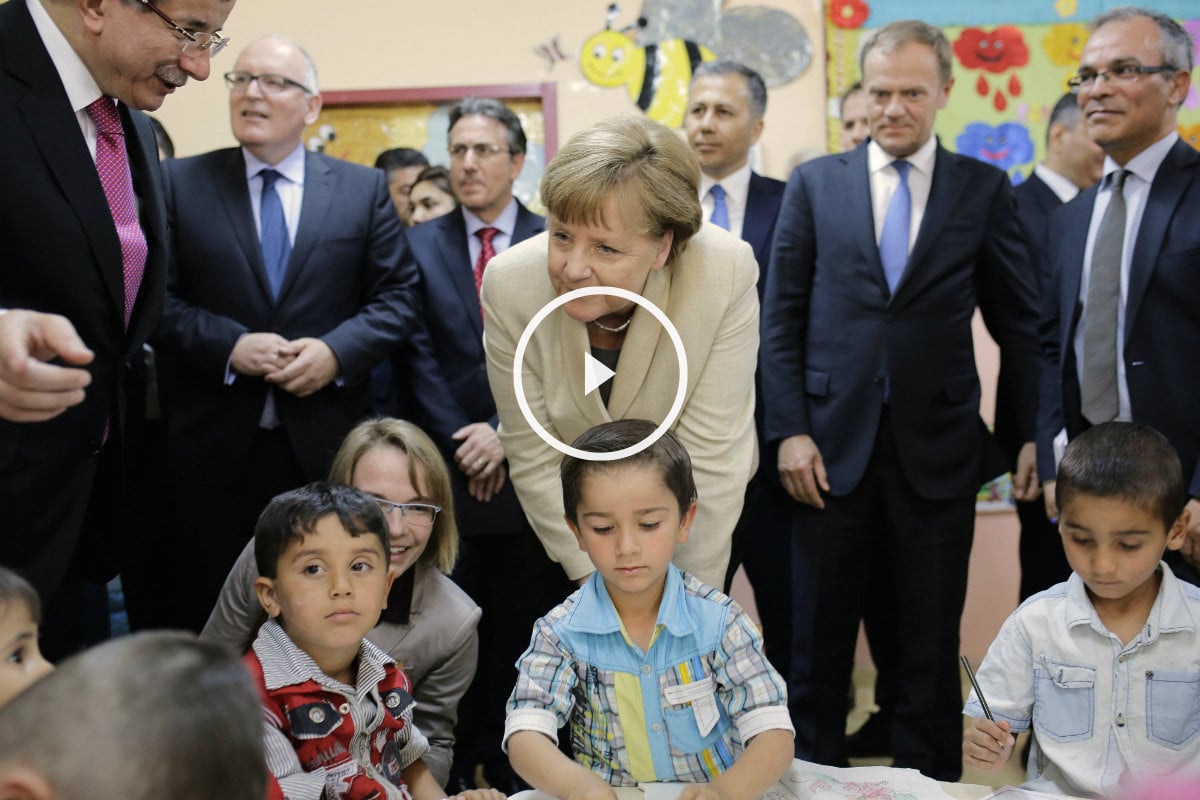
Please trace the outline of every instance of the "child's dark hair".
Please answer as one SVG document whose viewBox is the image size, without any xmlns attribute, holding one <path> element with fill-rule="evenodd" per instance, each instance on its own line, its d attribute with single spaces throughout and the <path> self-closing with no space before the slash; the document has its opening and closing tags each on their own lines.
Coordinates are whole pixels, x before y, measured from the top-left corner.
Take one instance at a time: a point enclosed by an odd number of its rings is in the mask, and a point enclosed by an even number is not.
<svg viewBox="0 0 1200 800">
<path fill-rule="evenodd" d="M 1119 499 L 1161 516 L 1165 529 L 1171 529 L 1188 501 L 1177 452 L 1162 434 L 1150 427 L 1138 424 L 1114 421 L 1091 427 L 1070 442 L 1059 465 L 1055 489 L 1057 504 L 1061 510 L 1079 494 Z"/>
<path fill-rule="evenodd" d="M 577 514 L 584 480 L 593 474 L 630 466 L 651 466 L 658 470 L 665 485 L 676 498 L 681 515 L 685 514 L 697 497 L 690 456 L 675 436 L 669 430 L 652 444 L 634 455 L 615 460 L 601 461 L 564 456 L 560 466 L 560 474 L 565 512 L 568 518 L 577 523 Z M 658 426 L 645 420 L 625 419 L 595 426 L 586 431 L 573 442 L 573 447 L 589 452 L 611 453 L 636 445 L 654 432 Z"/>
<path fill-rule="evenodd" d="M 375 498 L 355 488 L 320 482 L 314 482 L 304 487 L 280 494 L 271 500 L 258 519 L 254 534 L 254 551 L 259 576 L 276 579 L 279 560 L 290 544 L 314 532 L 318 521 L 328 515 L 336 515 L 340 524 L 351 536 L 372 535 L 379 539 L 386 559 L 390 548 L 387 521 Z"/>
<path fill-rule="evenodd" d="M 0 611 L 6 609 L 9 604 L 14 601 L 20 602 L 25 606 L 31 621 L 38 625 L 42 623 L 40 599 L 36 591 L 28 581 L 15 572 L 0 565 Z"/>
</svg>

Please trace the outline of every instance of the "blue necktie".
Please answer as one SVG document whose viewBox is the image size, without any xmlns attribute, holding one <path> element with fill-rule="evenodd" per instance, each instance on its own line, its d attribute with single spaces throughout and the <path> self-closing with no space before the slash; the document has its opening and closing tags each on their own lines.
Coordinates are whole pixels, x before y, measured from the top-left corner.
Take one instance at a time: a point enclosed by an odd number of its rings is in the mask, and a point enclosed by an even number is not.
<svg viewBox="0 0 1200 800">
<path fill-rule="evenodd" d="M 276 180 L 282 177 L 278 172 L 272 169 L 264 169 L 258 173 L 263 181 L 260 208 L 260 241 L 263 259 L 273 297 L 278 297 L 291 252 L 291 246 L 281 200 L 274 186 Z"/>
<path fill-rule="evenodd" d="M 711 188 L 709 192 L 713 200 L 713 208 L 710 218 L 710 222 L 728 231 L 730 226 L 728 209 L 725 198 L 726 194 L 724 189 L 718 184 L 714 184 Z"/>
<path fill-rule="evenodd" d="M 888 206 L 879 245 L 880 256 L 890 294 L 894 293 L 907 264 L 909 248 L 909 235 L 911 219 L 911 195 L 907 180 L 910 163 L 903 160 L 897 160 L 891 163 L 899 175 L 899 183 Z"/>
</svg>

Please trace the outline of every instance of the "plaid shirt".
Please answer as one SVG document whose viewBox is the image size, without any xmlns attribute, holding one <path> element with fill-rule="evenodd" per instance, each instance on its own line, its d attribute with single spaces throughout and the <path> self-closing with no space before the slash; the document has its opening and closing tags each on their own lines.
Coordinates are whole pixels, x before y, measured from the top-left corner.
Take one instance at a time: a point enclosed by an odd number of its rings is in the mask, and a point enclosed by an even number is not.
<svg viewBox="0 0 1200 800">
<path fill-rule="evenodd" d="M 357 686 L 348 686 L 325 675 L 307 653 L 300 649 L 274 619 L 263 624 L 253 646 L 243 659 L 257 681 L 264 706 L 264 744 L 269 768 L 280 794 L 288 800 L 317 800 L 321 798 L 412 800 L 400 772 L 423 756 L 429 748 L 427 740 L 412 723 L 413 701 L 409 679 L 392 658 L 366 639 L 361 643 L 358 658 Z"/>
<path fill-rule="evenodd" d="M 619 616 L 598 574 L 536 624 L 532 643 L 517 664 L 519 679 L 509 700 L 504 743 L 516 731 L 533 730 L 557 740 L 557 730 L 569 722 L 575 758 L 614 786 L 631 786 L 639 781 L 708 782 L 732 765 L 752 737 L 769 729 L 793 730 L 788 712 L 785 683 L 763 655 L 761 635 L 744 611 L 729 597 L 671 566 L 667 575 L 655 639 L 645 654 L 625 637 Z M 623 720 L 619 712 L 617 685 L 621 679 L 635 681 L 640 691 L 642 719 Z M 648 743 L 654 776 L 634 776 L 628 740 Z M 624 724 L 644 725 L 645 731 L 626 732 Z"/>
</svg>

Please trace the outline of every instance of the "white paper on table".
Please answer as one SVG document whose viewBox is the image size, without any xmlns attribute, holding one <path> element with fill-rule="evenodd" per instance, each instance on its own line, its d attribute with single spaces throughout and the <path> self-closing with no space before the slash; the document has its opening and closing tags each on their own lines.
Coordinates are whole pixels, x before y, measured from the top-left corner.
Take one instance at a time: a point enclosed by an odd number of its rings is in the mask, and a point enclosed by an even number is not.
<svg viewBox="0 0 1200 800">
<path fill-rule="evenodd" d="M 1062 795 L 1050 794 L 1032 791 L 1016 787 L 1006 786 L 988 795 L 980 800 L 1061 800 Z"/>
<path fill-rule="evenodd" d="M 935 781 L 914 770 L 880 766 L 839 768 L 816 764 L 796 759 L 789 770 L 774 787 L 762 796 L 764 800 L 843 800 L 850 798 L 869 800 L 953 800 Z"/>
</svg>

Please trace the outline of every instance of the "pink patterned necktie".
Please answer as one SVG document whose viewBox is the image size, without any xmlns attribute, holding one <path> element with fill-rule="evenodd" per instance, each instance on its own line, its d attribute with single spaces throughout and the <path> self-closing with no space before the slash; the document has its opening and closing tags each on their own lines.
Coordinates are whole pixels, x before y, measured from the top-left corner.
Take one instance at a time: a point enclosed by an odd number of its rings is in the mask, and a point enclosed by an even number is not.
<svg viewBox="0 0 1200 800">
<path fill-rule="evenodd" d="M 124 133 L 119 115 L 112 98 L 102 96 L 86 107 L 86 111 L 98 129 L 96 148 L 96 165 L 104 193 L 117 231 L 122 253 L 124 305 L 124 326 L 128 328 L 133 308 L 143 277 L 148 251 L 146 240 L 139 221 L 137 201 L 134 192 L 126 150 Z"/>
<path fill-rule="evenodd" d="M 474 276 L 478 297 L 481 293 L 483 274 L 488 262 L 496 255 L 492 239 L 500 232 L 497 228 L 488 226 L 478 230 L 474 233 L 481 240 L 481 249 L 474 267 Z M 481 304 L 481 318 L 483 313 Z"/>
</svg>

